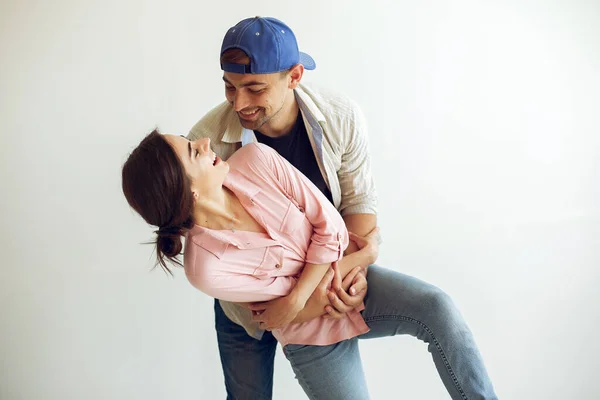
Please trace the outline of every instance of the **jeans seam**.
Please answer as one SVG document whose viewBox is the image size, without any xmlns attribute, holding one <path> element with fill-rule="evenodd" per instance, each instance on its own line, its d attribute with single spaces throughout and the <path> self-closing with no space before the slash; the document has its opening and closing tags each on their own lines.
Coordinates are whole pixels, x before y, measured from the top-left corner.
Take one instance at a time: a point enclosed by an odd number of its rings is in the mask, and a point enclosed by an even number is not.
<svg viewBox="0 0 600 400">
<path fill-rule="evenodd" d="M 302 387 L 302 383 L 304 384 L 305 392 L 307 396 L 312 399 L 316 398 L 312 388 L 310 386 L 308 382 L 303 375 L 303 374 L 293 368 L 296 376 Z M 293 366 L 294 353 L 293 351 L 291 352 L 286 352 L 288 356 L 288 360 L 292 365 Z M 285 348 L 284 351 L 285 353 Z"/>
<path fill-rule="evenodd" d="M 444 352 L 441 345 L 434 334 L 432 330 L 425 324 L 420 321 L 413 318 L 401 316 L 393 315 L 383 315 L 379 316 L 375 316 L 366 318 L 364 320 L 367 325 L 370 321 L 385 320 L 390 319 L 397 320 L 399 319 L 414 323 L 415 323 L 425 329 L 427 333 L 431 336 L 432 340 L 442 359 L 450 376 L 461 396 L 464 400 L 468 400 L 468 399 L 456 377 Z"/>
</svg>

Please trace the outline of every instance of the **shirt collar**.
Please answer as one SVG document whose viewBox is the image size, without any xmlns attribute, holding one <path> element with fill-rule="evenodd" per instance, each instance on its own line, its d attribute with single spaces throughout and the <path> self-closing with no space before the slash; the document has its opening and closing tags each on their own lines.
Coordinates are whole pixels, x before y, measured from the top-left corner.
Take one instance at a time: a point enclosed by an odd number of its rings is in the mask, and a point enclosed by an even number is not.
<svg viewBox="0 0 600 400">
<path fill-rule="evenodd" d="M 311 117 L 320 123 L 326 123 L 326 120 L 323 114 L 314 101 L 307 93 L 301 84 L 295 90 L 296 99 L 299 105 L 301 111 L 304 116 L 308 118 Z"/>
</svg>

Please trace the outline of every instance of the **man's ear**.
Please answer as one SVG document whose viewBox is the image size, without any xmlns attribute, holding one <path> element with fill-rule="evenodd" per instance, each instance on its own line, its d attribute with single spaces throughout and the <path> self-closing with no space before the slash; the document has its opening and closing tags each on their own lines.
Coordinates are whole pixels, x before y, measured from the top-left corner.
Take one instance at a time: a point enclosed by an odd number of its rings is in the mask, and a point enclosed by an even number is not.
<svg viewBox="0 0 600 400">
<path fill-rule="evenodd" d="M 289 70 L 290 74 L 290 76 L 289 74 L 290 80 L 288 86 L 290 89 L 294 89 L 297 87 L 301 80 L 304 72 L 304 66 L 301 64 L 297 64 Z"/>
</svg>

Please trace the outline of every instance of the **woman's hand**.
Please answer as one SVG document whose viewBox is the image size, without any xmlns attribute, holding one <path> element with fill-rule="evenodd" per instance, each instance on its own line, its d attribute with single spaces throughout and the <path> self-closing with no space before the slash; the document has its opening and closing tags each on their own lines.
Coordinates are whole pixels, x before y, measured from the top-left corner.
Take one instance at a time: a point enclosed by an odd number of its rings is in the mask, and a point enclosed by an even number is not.
<svg viewBox="0 0 600 400">
<path fill-rule="evenodd" d="M 334 276 L 329 297 L 330 304 L 324 308 L 327 313 L 323 318 L 329 318 L 340 319 L 344 317 L 346 313 L 361 305 L 367 293 L 367 281 L 365 276 L 361 271 L 360 266 L 356 267 L 342 280 L 339 269 L 335 263 L 333 266 Z"/>
<path fill-rule="evenodd" d="M 306 303 L 297 298 L 292 292 L 290 295 L 266 302 L 256 303 L 250 303 L 248 307 L 252 312 L 252 320 L 259 322 L 259 328 L 271 331 L 270 330 L 281 328 L 292 322 L 297 315 L 304 307 Z"/>
<path fill-rule="evenodd" d="M 309 298 L 305 306 L 291 323 L 303 323 L 322 316 L 325 314 L 325 307 L 330 304 L 328 296 L 330 289 L 329 291 L 334 274 L 333 269 L 329 267 L 329 269 L 313 293 Z"/>
<path fill-rule="evenodd" d="M 366 252 L 369 256 L 369 261 L 367 265 L 373 264 L 376 260 L 378 256 L 379 252 L 379 248 L 378 237 L 379 227 L 376 227 L 364 237 L 357 235 L 352 232 L 349 232 L 349 237 L 352 242 L 356 243 L 357 247 L 362 251 Z"/>
</svg>

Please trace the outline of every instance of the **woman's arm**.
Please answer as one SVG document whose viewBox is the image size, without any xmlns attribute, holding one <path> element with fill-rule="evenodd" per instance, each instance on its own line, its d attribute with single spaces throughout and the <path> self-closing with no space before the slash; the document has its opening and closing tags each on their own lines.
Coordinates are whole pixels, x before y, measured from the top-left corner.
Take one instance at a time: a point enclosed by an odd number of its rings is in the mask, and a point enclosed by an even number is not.
<svg viewBox="0 0 600 400">
<path fill-rule="evenodd" d="M 294 321 L 300 312 L 305 306 L 308 300 L 316 288 L 323 279 L 331 264 L 310 265 L 308 263 L 303 270 L 297 284 L 288 295 L 263 304 L 252 304 L 247 307 L 254 311 L 253 320 L 262 323 L 261 328 L 269 330 L 282 327 Z"/>
<path fill-rule="evenodd" d="M 309 299 L 304 309 L 302 309 L 291 323 L 303 323 L 319 317 L 324 316 L 339 319 L 344 317 L 345 313 L 350 310 L 342 312 L 336 310 L 340 302 L 345 307 L 349 304 L 353 304 L 352 309 L 362 304 L 367 287 L 367 283 L 365 275 L 360 272 L 360 268 L 354 268 L 343 280 L 339 274 L 339 270 L 335 267 L 329 270 L 325 277 L 319 284 Z M 335 292 L 329 289 L 329 284 L 333 285 L 332 281 L 340 281 L 345 295 L 340 294 L 344 300 L 334 296 Z M 335 275 L 337 279 L 333 277 L 336 270 Z"/>
<path fill-rule="evenodd" d="M 262 163 L 263 173 L 271 176 L 284 194 L 303 213 L 313 227 L 313 231 L 305 258 L 307 264 L 327 264 L 340 260 L 349 242 L 348 232 L 345 223 L 337 209 L 311 181 L 291 164 L 270 147 L 260 144 L 247 145 L 258 163 Z"/>
<path fill-rule="evenodd" d="M 366 269 L 369 265 L 373 264 L 377 257 L 378 253 L 378 249 L 373 247 L 364 247 L 350 254 L 345 256 L 338 262 L 338 266 L 343 279 L 353 268 L 358 267 L 362 270 Z"/>
<path fill-rule="evenodd" d="M 340 276 L 341 290 L 349 293 L 344 296 L 336 290 L 336 285 L 333 281 L 334 275 L 333 269 L 329 268 L 327 272 L 313 291 L 304 307 L 290 323 L 303 323 L 322 316 L 327 315 L 336 318 L 342 318 L 344 314 L 362 303 L 367 285 L 365 275 L 360 273 L 370 264 L 372 249 L 363 247 L 362 249 L 344 258 L 337 263 L 337 270 L 351 271 Z M 264 323 L 267 319 L 261 312 L 272 307 L 277 300 L 268 302 L 248 304 L 241 304 L 245 307 L 258 312 L 253 319 L 258 322 Z M 358 270 L 354 271 L 353 266 L 359 266 Z"/>
<path fill-rule="evenodd" d="M 375 229 L 364 238 L 350 233 L 351 239 L 359 250 L 345 257 L 338 262 L 335 269 L 337 279 L 333 279 L 333 272 L 324 278 L 313 292 L 306 305 L 292 322 L 297 323 L 306 322 L 325 315 L 335 318 L 342 318 L 344 314 L 362 304 L 366 293 L 366 268 L 373 263 L 378 254 L 378 248 L 377 237 L 378 229 Z M 358 268 L 357 272 L 354 268 Z"/>
<path fill-rule="evenodd" d="M 316 265 L 307 263 L 304 268 L 296 285 L 289 295 L 296 304 L 300 306 L 298 311 L 302 309 L 316 288 L 319 283 L 325 275 L 331 265 L 330 263 L 326 264 L 320 264 Z"/>
<path fill-rule="evenodd" d="M 297 284 L 290 294 L 284 298 L 272 301 L 267 305 L 255 305 L 254 310 L 259 312 L 255 319 L 264 323 L 267 328 L 278 328 L 292 321 L 304 307 L 332 263 L 341 259 L 344 249 L 348 246 L 349 240 L 344 221 L 337 210 L 311 181 L 276 152 L 272 149 L 264 145 L 254 144 L 247 147 L 246 151 L 250 152 L 256 162 L 257 166 L 262 167 L 265 176 L 271 176 L 283 193 L 305 216 L 311 224 L 313 229 L 307 251 L 304 256 L 305 264 Z M 365 252 L 360 252 L 348 261 L 367 263 Z"/>
</svg>

